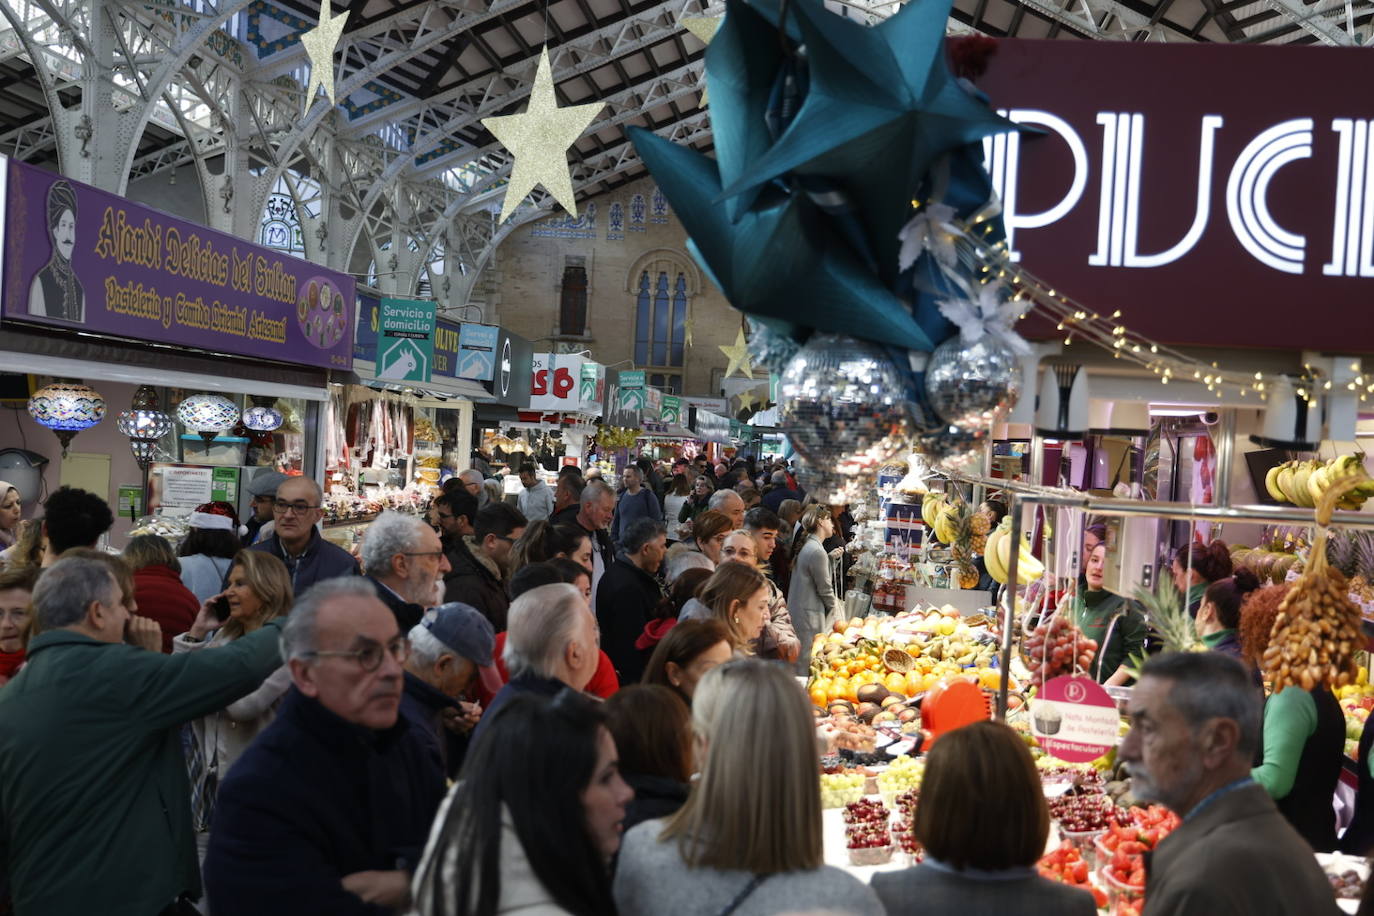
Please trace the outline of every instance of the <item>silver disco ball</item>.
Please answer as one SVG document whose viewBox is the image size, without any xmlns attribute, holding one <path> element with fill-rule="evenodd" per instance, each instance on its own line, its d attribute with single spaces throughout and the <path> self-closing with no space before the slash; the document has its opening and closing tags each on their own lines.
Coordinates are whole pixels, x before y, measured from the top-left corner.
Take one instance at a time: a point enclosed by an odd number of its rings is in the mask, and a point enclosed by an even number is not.
<svg viewBox="0 0 1374 916">
<path fill-rule="evenodd" d="M 850 493 L 870 490 L 876 483 L 876 472 L 885 464 L 906 456 L 915 425 L 904 376 L 880 347 L 841 334 L 815 334 L 785 366 L 779 384 L 779 424 L 809 472 L 807 485 L 818 498 L 833 503 L 848 502 Z"/>
<path fill-rule="evenodd" d="M 973 345 L 965 345 L 958 334 L 936 346 L 927 365 L 925 383 L 928 402 L 942 420 L 950 426 L 971 434 L 987 434 L 996 414 L 1015 405 L 1020 389 L 1020 366 L 1014 353 L 990 335 L 985 335 Z"/>
</svg>

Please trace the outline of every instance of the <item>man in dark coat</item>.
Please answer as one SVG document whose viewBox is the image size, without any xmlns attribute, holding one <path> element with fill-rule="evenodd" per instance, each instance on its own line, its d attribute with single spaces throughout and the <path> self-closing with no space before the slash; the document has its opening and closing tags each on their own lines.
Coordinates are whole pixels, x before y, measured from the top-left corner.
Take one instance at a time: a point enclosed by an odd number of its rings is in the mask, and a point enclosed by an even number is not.
<svg viewBox="0 0 1374 916">
<path fill-rule="evenodd" d="M 199 898 L 201 881 L 193 833 L 190 789 L 180 738 L 182 724 L 217 711 L 256 689 L 282 663 L 278 649 L 281 621 L 270 621 L 254 632 L 213 650 L 170 656 L 124 643 L 132 595 L 125 595 L 103 562 L 72 556 L 46 569 L 31 597 L 38 634 L 28 646 L 27 664 L 0 692 L 0 858 L 10 879 L 9 890 L 18 914 L 100 914 L 104 916 L 154 916 L 180 897 Z"/>
<path fill-rule="evenodd" d="M 592 586 L 593 590 L 593 605 L 600 580 L 614 560 L 615 554 L 608 530 L 614 515 L 616 501 L 615 494 L 607 484 L 599 480 L 589 480 L 583 489 L 579 502 L 579 510 L 574 523 L 591 539 L 593 550 Z"/>
<path fill-rule="evenodd" d="M 274 504 L 274 529 L 272 535 L 253 545 L 251 549 L 267 552 L 283 560 L 291 577 L 294 593 L 299 596 L 319 581 L 359 574 L 357 564 L 348 552 L 324 539 L 315 526 L 323 518 L 322 491 L 317 482 L 305 477 L 292 477 L 278 486 Z"/>
<path fill-rule="evenodd" d="M 1132 776 L 1132 794 L 1144 802 L 1159 802 L 1177 813 L 1184 822 L 1145 856 L 1147 916 L 1249 916 L 1253 914 L 1338 914 L 1329 883 L 1307 844 L 1280 812 L 1266 791 L 1250 777 L 1252 759 L 1259 742 L 1260 696 L 1243 665 L 1219 652 L 1161 654 L 1151 658 L 1143 667 L 1127 707 L 1133 727 L 1117 751 Z"/>
<path fill-rule="evenodd" d="M 522 594 L 511 604 L 504 656 L 511 678 L 496 694 L 473 733 L 473 741 L 479 740 L 483 730 L 500 708 L 514 696 L 525 694 L 553 697 L 563 690 L 584 691 L 597 671 L 601 654 L 597 645 L 596 620 L 579 588 L 565 583 L 540 586 Z"/>
<path fill-rule="evenodd" d="M 772 473 L 770 482 L 773 487 L 762 496 L 762 506 L 776 514 L 780 512 L 781 503 L 788 499 L 794 499 L 803 503 L 805 499 L 805 493 L 798 488 L 789 486 L 786 471 L 778 470 Z"/>
<path fill-rule="evenodd" d="M 359 578 L 324 582 L 297 601 L 282 639 L 294 685 L 284 698 L 275 720 L 236 762 L 219 790 L 204 871 L 211 911 L 218 916 L 296 916 L 306 913 L 378 916 L 408 907 L 410 882 L 445 787 L 408 722 L 398 716 L 408 646 L 393 614 L 375 597 L 372 586 Z"/>
<path fill-rule="evenodd" d="M 495 636 L 490 622 L 476 609 L 460 602 L 438 606 L 410 631 L 411 653 L 405 667 L 405 690 L 400 709 L 401 714 L 428 746 L 436 764 L 447 779 L 456 778 L 467 747 L 467 739 L 481 715 L 481 706 L 464 699 L 480 668 L 492 667 Z"/>
<path fill-rule="evenodd" d="M 444 575 L 451 569 L 438 536 L 430 526 L 417 517 L 386 511 L 370 524 L 363 539 L 362 557 L 364 572 L 376 589 L 378 598 L 392 610 L 402 633 L 407 633 L 420 622 L 426 609 L 439 603 Z"/>
<path fill-rule="evenodd" d="M 636 642 L 649 622 L 657 617 L 664 594 L 656 575 L 666 552 L 666 529 L 662 523 L 651 519 L 639 519 L 630 525 L 623 536 L 624 551 L 612 564 L 603 578 L 596 596 L 596 613 L 601 632 L 601 646 L 615 666 L 621 684 L 636 683 L 641 679 L 648 653 L 636 647 Z"/>
<path fill-rule="evenodd" d="M 450 570 L 444 577 L 444 603 L 463 602 L 476 608 L 488 618 L 497 632 L 506 630 L 506 614 L 509 604 L 505 581 L 505 566 L 513 543 L 522 534 L 527 522 L 518 509 L 505 503 L 493 502 L 477 512 L 473 536 L 456 541 L 448 555 Z"/>
</svg>

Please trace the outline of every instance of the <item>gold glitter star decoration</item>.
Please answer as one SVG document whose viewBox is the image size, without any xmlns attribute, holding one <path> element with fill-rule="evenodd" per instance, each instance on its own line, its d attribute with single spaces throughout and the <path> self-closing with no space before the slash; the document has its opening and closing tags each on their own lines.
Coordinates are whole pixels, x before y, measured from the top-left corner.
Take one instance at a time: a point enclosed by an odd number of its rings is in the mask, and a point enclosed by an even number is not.
<svg viewBox="0 0 1374 916">
<path fill-rule="evenodd" d="M 332 108 L 336 103 L 335 84 L 334 53 L 350 14 L 350 10 L 339 16 L 332 15 L 331 0 L 324 0 L 321 6 L 319 23 L 316 28 L 304 33 L 300 39 L 310 59 L 310 78 L 305 98 L 305 112 L 309 111 L 319 89 L 323 87 Z"/>
<path fill-rule="evenodd" d="M 542 185 L 569 214 L 577 216 L 576 202 L 566 152 L 602 109 L 605 103 L 597 102 L 560 108 L 557 103 L 546 46 L 541 55 L 526 111 L 522 114 L 488 117 L 480 122 L 515 156 L 499 222 L 504 222 L 536 185 Z"/>
<path fill-rule="evenodd" d="M 740 392 L 737 396 L 739 402 L 740 410 L 743 411 L 751 410 L 756 403 L 760 403 L 753 390 L 751 389 Z"/>
<path fill-rule="evenodd" d="M 679 24 L 704 44 L 709 45 L 724 17 L 684 17 L 679 20 Z M 703 89 L 699 105 L 704 108 L 708 103 L 708 89 Z"/>
<path fill-rule="evenodd" d="M 726 355 L 729 360 L 728 367 L 723 378 L 729 378 L 742 368 L 741 375 L 746 378 L 753 378 L 751 357 L 748 352 L 744 331 L 742 328 L 738 331 L 735 343 L 729 346 L 723 345 L 719 346 L 720 351 Z"/>
</svg>

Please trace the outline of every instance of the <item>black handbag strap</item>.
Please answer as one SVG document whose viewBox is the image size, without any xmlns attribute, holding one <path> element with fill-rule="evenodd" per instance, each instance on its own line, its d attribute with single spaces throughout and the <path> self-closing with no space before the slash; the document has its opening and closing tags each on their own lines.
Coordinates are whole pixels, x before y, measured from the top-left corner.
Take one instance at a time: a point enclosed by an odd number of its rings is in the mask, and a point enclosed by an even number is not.
<svg viewBox="0 0 1374 916">
<path fill-rule="evenodd" d="M 717 916 L 731 916 L 768 876 L 755 874 L 748 883 Z"/>
</svg>

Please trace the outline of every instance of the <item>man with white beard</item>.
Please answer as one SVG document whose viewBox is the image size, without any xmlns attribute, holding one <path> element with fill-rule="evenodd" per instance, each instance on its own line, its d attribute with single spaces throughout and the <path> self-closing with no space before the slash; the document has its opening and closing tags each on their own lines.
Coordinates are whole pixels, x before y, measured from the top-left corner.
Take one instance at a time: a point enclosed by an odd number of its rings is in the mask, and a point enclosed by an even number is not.
<svg viewBox="0 0 1374 916">
<path fill-rule="evenodd" d="M 422 519 L 385 510 L 368 528 L 364 535 L 361 556 L 364 574 L 373 584 L 379 598 L 395 615 L 401 633 L 407 633 L 422 620 L 426 608 L 442 603 L 443 576 L 451 570 L 438 535 Z"/>
</svg>

